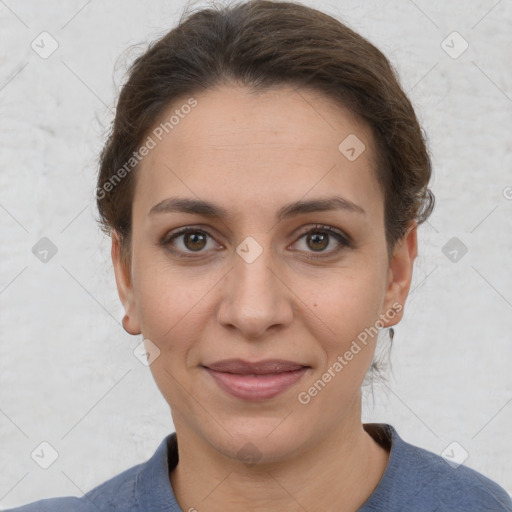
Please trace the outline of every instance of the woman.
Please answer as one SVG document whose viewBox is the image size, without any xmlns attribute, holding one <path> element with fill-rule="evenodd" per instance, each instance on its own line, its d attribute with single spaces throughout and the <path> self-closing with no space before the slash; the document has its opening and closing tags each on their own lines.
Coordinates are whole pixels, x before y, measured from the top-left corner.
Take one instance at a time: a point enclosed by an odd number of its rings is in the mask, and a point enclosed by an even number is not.
<svg viewBox="0 0 512 512">
<path fill-rule="evenodd" d="M 372 44 L 330 16 L 298 4 L 257 0 L 219 9 L 206 9 L 189 16 L 135 61 L 119 98 L 113 130 L 101 155 L 97 194 L 101 225 L 112 238 L 112 257 L 127 333 L 144 336 L 147 360 L 159 389 L 170 406 L 176 433 L 166 436 L 151 459 L 120 474 L 78 498 L 43 500 L 13 511 L 240 511 L 512 511 L 512 502 L 503 488 L 468 467 L 451 465 L 437 455 L 405 442 L 391 425 L 361 423 L 361 385 L 372 365 L 378 333 L 402 320 L 417 251 L 417 227 L 429 217 L 435 201 L 428 187 L 432 165 L 413 109 L 386 58 Z"/>
</svg>

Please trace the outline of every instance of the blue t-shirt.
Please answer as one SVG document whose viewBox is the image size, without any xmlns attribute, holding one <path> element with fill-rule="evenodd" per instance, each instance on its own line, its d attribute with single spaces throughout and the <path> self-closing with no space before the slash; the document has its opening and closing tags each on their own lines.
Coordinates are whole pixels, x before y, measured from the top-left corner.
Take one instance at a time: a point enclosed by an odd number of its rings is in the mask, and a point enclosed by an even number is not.
<svg viewBox="0 0 512 512">
<path fill-rule="evenodd" d="M 512 501 L 504 489 L 479 473 L 463 465 L 454 467 L 438 455 L 403 441 L 391 425 L 372 423 L 364 425 L 365 430 L 380 444 L 391 452 L 387 467 L 377 487 L 358 512 L 512 512 Z M 178 453 L 176 432 L 163 439 L 151 459 L 128 469 L 96 487 L 81 497 L 65 497 L 42 500 L 4 512 L 183 512 L 176 501 L 168 474 L 175 468 L 178 462 Z"/>
</svg>

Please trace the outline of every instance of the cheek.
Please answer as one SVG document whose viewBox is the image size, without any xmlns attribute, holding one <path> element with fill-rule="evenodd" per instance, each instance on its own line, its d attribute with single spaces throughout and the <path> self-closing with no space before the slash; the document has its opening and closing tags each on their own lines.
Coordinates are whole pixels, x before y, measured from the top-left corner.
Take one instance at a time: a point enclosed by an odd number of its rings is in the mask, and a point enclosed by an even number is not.
<svg viewBox="0 0 512 512">
<path fill-rule="evenodd" d="M 208 277 L 194 280 L 193 282 L 171 269 L 165 271 L 148 266 L 138 271 L 137 302 L 137 310 L 144 338 L 149 339 L 158 347 L 159 355 L 149 366 L 156 384 L 165 399 L 179 410 L 187 405 L 188 393 L 183 390 L 190 388 L 190 368 L 194 361 L 194 355 L 197 350 L 197 341 L 201 336 L 205 320 L 208 316 L 206 296 L 213 285 Z"/>
<path fill-rule="evenodd" d="M 191 292 L 189 288 L 183 286 L 179 281 L 170 279 L 165 275 L 158 279 L 146 279 L 140 288 L 137 300 L 139 318 L 144 336 L 156 340 L 161 345 L 161 349 L 169 349 L 169 345 L 172 340 L 182 339 L 183 330 L 190 325 L 192 320 L 197 314 L 193 307 L 201 299 L 198 295 L 199 289 Z"/>
<path fill-rule="evenodd" d="M 218 274 L 202 272 L 198 269 L 198 273 L 189 277 L 176 265 L 171 266 L 161 262 L 156 262 L 154 258 L 148 258 L 148 264 L 144 264 L 142 256 L 134 267 L 134 284 L 137 312 L 143 335 L 156 343 L 162 352 L 181 352 L 191 345 L 205 322 L 212 313 L 212 308 L 208 306 L 208 297 L 214 287 L 221 285 Z"/>
<path fill-rule="evenodd" d="M 308 403 L 312 413 L 322 415 L 327 407 L 339 412 L 333 415 L 332 420 L 337 421 L 358 396 L 361 385 L 372 360 L 379 330 L 375 325 L 379 317 L 382 294 L 378 279 L 378 273 L 359 274 L 351 280 L 345 276 L 330 280 L 329 285 L 322 288 L 323 292 L 317 292 L 311 299 L 309 306 L 315 313 L 309 325 L 309 330 L 322 354 L 318 358 L 319 366 L 316 371 L 301 389 L 302 394 L 298 397 L 301 404 Z"/>
<path fill-rule="evenodd" d="M 299 296 L 308 297 L 307 303 L 308 307 L 314 314 L 311 321 L 325 334 L 323 338 L 324 348 L 330 356 L 343 350 L 366 329 L 374 325 L 379 315 L 383 297 L 380 275 L 376 270 L 368 271 L 358 271 L 352 268 L 345 268 L 340 271 L 334 272 L 324 280 L 316 281 L 314 287 L 308 279 L 301 279 L 301 285 L 297 292 Z M 313 288 L 317 291 L 312 293 Z"/>
</svg>

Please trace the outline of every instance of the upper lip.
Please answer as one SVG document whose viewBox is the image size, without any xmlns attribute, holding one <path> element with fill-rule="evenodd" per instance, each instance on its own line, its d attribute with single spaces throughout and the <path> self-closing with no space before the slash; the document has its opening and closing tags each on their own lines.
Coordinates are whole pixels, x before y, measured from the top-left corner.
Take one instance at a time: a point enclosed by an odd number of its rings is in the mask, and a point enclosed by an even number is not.
<svg viewBox="0 0 512 512">
<path fill-rule="evenodd" d="M 278 359 L 270 359 L 253 362 L 245 361 L 241 359 L 228 359 L 219 361 L 204 366 L 214 371 L 238 374 L 273 374 L 297 370 L 306 367 L 306 365 L 288 360 Z"/>
</svg>

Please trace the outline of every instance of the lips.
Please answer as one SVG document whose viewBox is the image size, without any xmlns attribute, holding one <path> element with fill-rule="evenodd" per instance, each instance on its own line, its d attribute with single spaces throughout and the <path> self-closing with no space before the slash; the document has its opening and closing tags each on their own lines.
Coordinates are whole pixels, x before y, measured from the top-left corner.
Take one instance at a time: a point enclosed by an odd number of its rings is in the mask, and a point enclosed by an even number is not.
<svg viewBox="0 0 512 512">
<path fill-rule="evenodd" d="M 238 359 L 231 359 L 216 362 L 205 366 L 205 370 L 213 379 L 221 390 L 232 396 L 246 400 L 266 400 L 276 396 L 292 386 L 305 374 L 309 367 L 296 362 L 278 359 L 260 361 L 252 363 Z"/>
<path fill-rule="evenodd" d="M 298 370 L 306 366 L 295 362 L 279 359 L 270 359 L 252 363 L 239 359 L 229 359 L 206 365 L 211 370 L 225 373 L 229 373 L 245 375 L 252 374 L 258 375 L 273 374 Z"/>
</svg>

